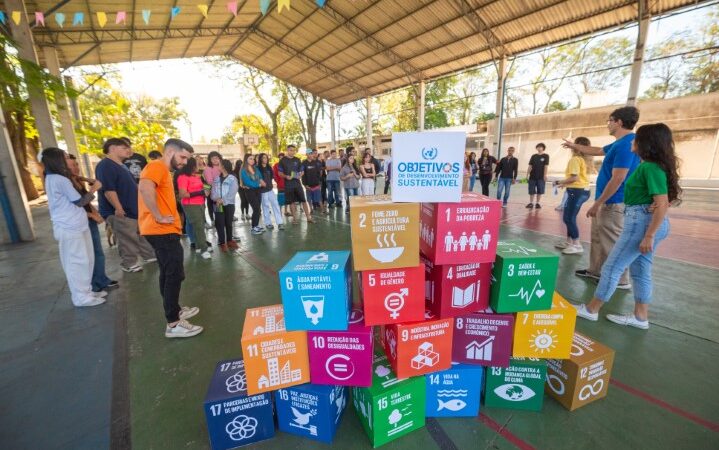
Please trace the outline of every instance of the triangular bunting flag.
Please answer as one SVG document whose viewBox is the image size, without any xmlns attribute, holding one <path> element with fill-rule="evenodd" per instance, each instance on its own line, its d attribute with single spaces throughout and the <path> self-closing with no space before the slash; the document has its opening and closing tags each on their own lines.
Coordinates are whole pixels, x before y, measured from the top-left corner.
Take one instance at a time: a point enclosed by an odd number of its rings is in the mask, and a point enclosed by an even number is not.
<svg viewBox="0 0 719 450">
<path fill-rule="evenodd" d="M 208 13 L 208 5 L 206 4 L 198 4 L 197 6 L 200 11 L 205 18 L 207 17 Z"/>
<path fill-rule="evenodd" d="M 227 10 L 235 16 L 237 16 L 238 4 L 238 2 L 237 1 L 227 2 Z"/>
<path fill-rule="evenodd" d="M 278 13 L 280 13 L 281 15 L 282 10 L 286 8 L 287 10 L 291 9 L 290 2 L 290 0 L 278 0 Z"/>
<path fill-rule="evenodd" d="M 96 15 L 98 22 L 98 23 L 101 28 L 105 26 L 107 22 L 107 16 L 105 12 L 97 12 Z"/>
<path fill-rule="evenodd" d="M 180 13 L 181 9 L 180 7 L 176 6 L 172 8 L 171 13 L 171 18 L 173 18 L 177 16 Z"/>
<path fill-rule="evenodd" d="M 260 0 L 260 8 L 263 15 L 266 15 L 269 9 L 270 4 L 270 0 Z"/>
<path fill-rule="evenodd" d="M 315 1 L 318 6 L 318 7 L 323 8 L 326 2 L 326 0 L 315 0 Z"/>
<path fill-rule="evenodd" d="M 40 25 L 45 26 L 45 22 L 44 13 L 39 11 L 38 11 L 36 12 L 35 13 L 35 21 L 37 25 Z"/>
<path fill-rule="evenodd" d="M 11 17 L 13 21 L 16 25 L 19 25 L 21 20 L 21 18 L 22 16 L 20 11 L 12 11 L 11 13 Z"/>
<path fill-rule="evenodd" d="M 125 23 L 126 25 L 126 12 L 124 11 L 118 11 L 116 15 L 115 24 Z"/>
<path fill-rule="evenodd" d="M 7 19 L 5 13 L 2 11 L 0 11 L 0 24 L 5 24 Z"/>
<path fill-rule="evenodd" d="M 54 18 L 55 16 L 55 20 L 59 27 L 62 28 L 64 27 L 65 18 L 65 14 L 63 13 L 55 13 Z"/>
<path fill-rule="evenodd" d="M 148 25 L 150 20 L 151 14 L 151 10 L 145 9 L 146 10 L 142 10 L 142 17 L 145 24 L 146 25 Z"/>
<path fill-rule="evenodd" d="M 84 13 L 82 12 L 77 12 L 74 14 L 73 21 L 73 26 L 80 25 L 84 25 Z"/>
</svg>

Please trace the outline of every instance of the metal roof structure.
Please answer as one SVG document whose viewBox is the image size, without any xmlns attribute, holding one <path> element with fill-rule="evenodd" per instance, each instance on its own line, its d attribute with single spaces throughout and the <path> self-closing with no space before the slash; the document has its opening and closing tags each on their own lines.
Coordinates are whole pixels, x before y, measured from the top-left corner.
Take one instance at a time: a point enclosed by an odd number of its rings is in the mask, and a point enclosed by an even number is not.
<svg viewBox="0 0 719 450">
<path fill-rule="evenodd" d="M 45 25 L 32 28 L 36 45 L 57 47 L 62 67 L 164 59 L 227 55 L 336 104 L 342 104 L 462 70 L 508 55 L 513 55 L 638 20 L 638 0 L 327 0 L 323 8 L 311 0 L 292 0 L 291 8 L 278 13 L 276 0 L 271 0 L 268 14 L 261 14 L 259 0 L 239 0 L 236 15 L 229 12 L 226 1 L 203 0 L 133 0 L 127 1 L 65 0 L 58 3 L 54 1 L 25 1 L 28 12 L 46 11 Z M 651 16 L 701 2 L 696 0 L 647 0 Z M 65 14 L 67 22 L 60 28 L 49 12 Z M 71 25 L 76 12 L 84 13 L 84 24 Z M 126 11 L 125 23 L 114 24 L 117 11 Z M 103 28 L 98 22 L 97 12 L 106 12 L 108 19 Z M 209 8 L 206 18 L 197 6 L 200 1 L 206 2 Z M 142 15 L 143 9 L 152 11 L 147 24 Z M 181 11 L 172 18 L 170 11 L 178 6 Z"/>
</svg>

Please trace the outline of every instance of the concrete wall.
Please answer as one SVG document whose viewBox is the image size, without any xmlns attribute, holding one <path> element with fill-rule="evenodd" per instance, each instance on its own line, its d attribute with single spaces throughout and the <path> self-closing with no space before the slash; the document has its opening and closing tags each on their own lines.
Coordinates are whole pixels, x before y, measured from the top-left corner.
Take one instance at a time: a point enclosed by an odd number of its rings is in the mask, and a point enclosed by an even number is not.
<svg viewBox="0 0 719 450">
<path fill-rule="evenodd" d="M 638 104 L 640 112 L 640 125 L 648 123 L 665 122 L 673 131 L 677 151 L 682 161 L 681 173 L 684 180 L 696 180 L 719 181 L 719 93 L 685 97 L 675 99 L 646 101 Z M 606 123 L 608 117 L 617 106 L 603 107 L 559 112 L 505 120 L 502 155 L 508 146 L 513 146 L 518 149 L 516 154 L 520 161 L 520 171 L 524 172 L 537 142 L 545 142 L 550 159 L 550 175 L 560 176 L 571 153 L 561 147 L 562 138 L 572 139 L 581 136 L 589 137 L 593 145 L 602 146 L 612 142 L 613 138 L 607 134 Z M 496 121 L 490 121 L 487 132 L 491 135 L 496 125 Z M 602 158 L 595 158 L 598 164 Z"/>
</svg>

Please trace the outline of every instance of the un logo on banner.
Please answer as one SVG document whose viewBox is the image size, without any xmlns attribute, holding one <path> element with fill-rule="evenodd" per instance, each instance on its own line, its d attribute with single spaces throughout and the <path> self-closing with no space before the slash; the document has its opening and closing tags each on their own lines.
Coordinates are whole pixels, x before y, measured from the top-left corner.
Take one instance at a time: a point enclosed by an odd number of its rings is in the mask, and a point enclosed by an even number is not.
<svg viewBox="0 0 719 450">
<path fill-rule="evenodd" d="M 433 160 L 437 157 L 438 153 L 438 152 L 437 148 L 431 147 L 433 148 L 422 148 L 422 153 L 421 151 L 422 157 L 426 160 Z"/>
</svg>

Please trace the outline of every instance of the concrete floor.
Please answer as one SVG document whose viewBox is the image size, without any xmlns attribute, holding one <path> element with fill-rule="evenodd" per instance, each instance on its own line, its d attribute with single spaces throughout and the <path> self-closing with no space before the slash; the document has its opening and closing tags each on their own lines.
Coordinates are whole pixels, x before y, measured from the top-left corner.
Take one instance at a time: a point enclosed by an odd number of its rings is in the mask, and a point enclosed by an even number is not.
<svg viewBox="0 0 719 450">
<path fill-rule="evenodd" d="M 349 226 L 344 212 L 336 211 L 309 227 L 305 224 L 251 237 L 248 224 L 237 222 L 243 248 L 235 254 L 220 254 L 207 262 L 187 252 L 183 303 L 201 307 L 201 313 L 192 321 L 207 327 L 200 337 L 177 341 L 165 340 L 162 310 L 157 287 L 157 267 L 149 264 L 141 274 L 120 273 L 116 249 L 107 250 L 109 275 L 120 280 L 121 288 L 111 293 L 107 305 L 91 309 L 74 309 L 71 304 L 44 206 L 33 208 L 38 241 L 0 249 L 0 449 L 120 449 L 209 448 L 202 407 L 207 384 L 217 361 L 241 356 L 240 338 L 245 308 L 280 302 L 276 271 L 298 250 L 349 249 Z M 542 413 L 483 408 L 478 419 L 429 419 L 426 427 L 385 446 L 392 449 L 441 448 L 551 448 L 717 448 L 719 441 L 719 386 L 715 374 L 719 373 L 719 327 L 716 294 L 719 290 L 719 232 L 719 191 L 688 191 L 682 208 L 672 211 L 672 237 L 665 242 L 655 265 L 656 293 L 649 332 L 621 328 L 601 319 L 597 324 L 579 320 L 577 330 L 617 350 L 609 397 L 571 413 L 546 396 Z M 551 208 L 559 199 L 549 195 L 542 211 L 527 212 L 525 187 L 517 186 L 503 217 L 502 238 L 523 237 L 550 249 L 562 231 L 560 215 Z M 572 301 L 589 299 L 594 285 L 572 275 L 574 269 L 586 267 L 588 256 L 563 256 L 556 289 Z M 333 446 L 340 449 L 371 448 L 353 409 L 347 409 Z M 323 445 L 279 432 L 276 438 L 255 448 L 313 448 Z M 632 307 L 631 293 L 618 291 L 605 312 L 627 311 Z"/>
</svg>

